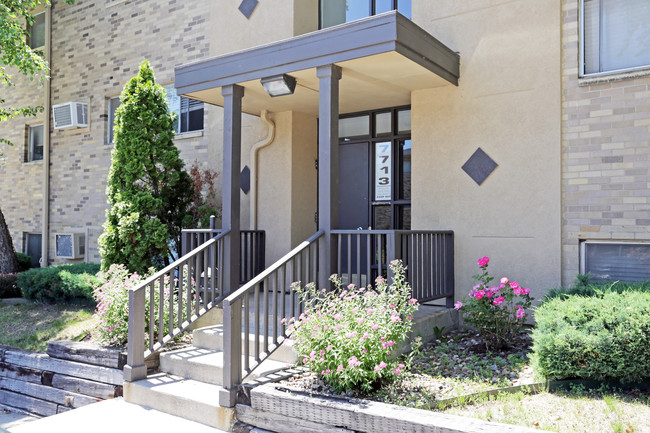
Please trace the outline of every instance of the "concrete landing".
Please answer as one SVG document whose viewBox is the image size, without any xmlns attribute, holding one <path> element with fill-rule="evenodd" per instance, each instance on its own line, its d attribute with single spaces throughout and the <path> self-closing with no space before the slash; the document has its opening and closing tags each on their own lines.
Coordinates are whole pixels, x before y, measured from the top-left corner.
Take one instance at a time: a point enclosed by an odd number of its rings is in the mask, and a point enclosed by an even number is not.
<svg viewBox="0 0 650 433">
<path fill-rule="evenodd" d="M 88 405 L 84 407 L 60 414 L 7 428 L 12 433 L 86 433 L 90 432 L 99 433 L 132 432 L 146 431 L 169 432 L 216 433 L 220 433 L 224 431 L 155 410 L 129 403 L 120 398 Z"/>
</svg>

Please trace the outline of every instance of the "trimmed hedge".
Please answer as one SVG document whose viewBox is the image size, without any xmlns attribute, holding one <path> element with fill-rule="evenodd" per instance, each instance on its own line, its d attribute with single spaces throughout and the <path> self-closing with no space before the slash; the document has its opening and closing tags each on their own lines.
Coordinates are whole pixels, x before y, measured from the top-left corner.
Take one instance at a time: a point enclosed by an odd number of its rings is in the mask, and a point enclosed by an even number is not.
<svg viewBox="0 0 650 433">
<path fill-rule="evenodd" d="M 591 283 L 583 284 L 576 284 L 568 288 L 552 289 L 548 292 L 543 301 L 546 302 L 552 299 L 558 298 L 566 299 L 567 297 L 576 295 L 588 297 L 601 296 L 607 293 L 622 293 L 628 291 L 637 291 L 650 293 L 650 281 L 646 281 L 637 283 L 625 282 L 618 282 Z"/>
<path fill-rule="evenodd" d="M 533 333 L 533 352 L 534 365 L 538 373 L 550 380 L 573 379 L 585 379 L 605 381 L 618 381 L 624 383 L 650 380 L 650 292 L 629 291 L 621 293 L 610 292 L 591 297 L 572 296 L 566 299 L 556 298 L 549 301 L 535 311 L 536 327 Z"/>
<path fill-rule="evenodd" d="M 66 302 L 74 300 L 87 300 L 94 303 L 93 290 L 100 285 L 100 279 L 95 275 L 100 269 L 100 264 L 85 263 L 73 264 L 31 269 L 18 275 L 17 284 L 26 299 L 47 303 Z"/>
<path fill-rule="evenodd" d="M 21 297 L 21 292 L 16 283 L 17 278 L 17 274 L 0 274 L 0 298 L 6 298 Z"/>
</svg>

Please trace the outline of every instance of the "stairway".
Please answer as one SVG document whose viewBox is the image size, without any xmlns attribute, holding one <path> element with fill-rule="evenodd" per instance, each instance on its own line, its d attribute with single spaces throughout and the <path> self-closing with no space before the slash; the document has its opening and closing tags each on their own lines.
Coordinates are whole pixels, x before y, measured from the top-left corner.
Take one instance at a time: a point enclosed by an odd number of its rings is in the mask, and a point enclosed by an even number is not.
<svg viewBox="0 0 650 433">
<path fill-rule="evenodd" d="M 193 346 L 160 354 L 160 372 L 149 376 L 144 380 L 124 384 L 124 396 L 126 401 L 148 407 L 159 411 L 178 416 L 226 431 L 230 430 L 235 421 L 235 413 L 234 408 L 219 407 L 219 394 L 222 389 L 223 365 L 223 327 L 220 322 L 193 330 Z M 289 345 L 283 345 L 260 365 L 248 379 L 250 381 L 286 367 L 288 363 L 294 363 L 298 357 Z M 254 354 L 254 338 L 251 334 L 249 352 Z M 215 322 L 219 321 L 221 314 L 214 315 Z"/>
</svg>

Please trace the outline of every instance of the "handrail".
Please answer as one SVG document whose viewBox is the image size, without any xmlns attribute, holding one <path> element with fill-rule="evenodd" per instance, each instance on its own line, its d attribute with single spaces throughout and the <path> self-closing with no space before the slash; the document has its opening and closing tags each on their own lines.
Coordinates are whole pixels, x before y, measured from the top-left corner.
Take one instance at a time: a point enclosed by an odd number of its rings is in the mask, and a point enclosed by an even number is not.
<svg viewBox="0 0 650 433">
<path fill-rule="evenodd" d="M 160 349 L 223 299 L 226 293 L 223 275 L 223 241 L 230 233 L 229 229 L 199 246 L 129 290 L 129 310 L 127 364 L 124 369 L 124 380 L 135 381 L 146 377 L 145 359 Z M 147 290 L 149 294 L 148 303 L 145 297 Z"/>
<path fill-rule="evenodd" d="M 226 297 L 223 301 L 224 358 L 223 383 L 224 390 L 220 396 L 220 405 L 227 407 L 234 407 L 237 388 L 247 376 L 283 342 L 286 337 L 286 319 L 297 316 L 304 310 L 291 284 L 297 280 L 305 284 L 311 281 L 317 281 L 319 240 L 324 235 L 324 231 L 320 230 L 292 250 L 239 289 Z M 254 322 L 251 328 L 251 318 Z"/>
</svg>

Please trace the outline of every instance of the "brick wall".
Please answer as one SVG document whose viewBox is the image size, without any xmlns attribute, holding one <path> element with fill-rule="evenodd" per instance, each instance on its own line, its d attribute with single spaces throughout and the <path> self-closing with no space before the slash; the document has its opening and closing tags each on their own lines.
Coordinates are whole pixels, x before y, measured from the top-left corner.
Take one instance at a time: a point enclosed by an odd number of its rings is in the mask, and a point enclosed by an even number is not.
<svg viewBox="0 0 650 433">
<path fill-rule="evenodd" d="M 106 201 L 105 190 L 112 146 L 107 144 L 107 126 L 108 98 L 118 96 L 126 81 L 137 73 L 140 62 L 146 58 L 151 62 L 158 82 L 164 85 L 173 84 L 174 66 L 209 56 L 209 2 L 197 0 L 133 0 L 125 2 L 102 0 L 77 0 L 73 6 L 59 0 L 53 2 L 51 78 L 52 82 L 52 104 L 76 101 L 89 103 L 89 128 L 51 131 L 50 218 L 50 263 L 57 263 L 54 257 L 53 233 L 65 231 L 88 231 L 90 238 L 89 259 L 96 262 L 100 260 L 96 242 L 105 218 Z M 0 206 L 7 218 L 17 251 L 23 250 L 22 240 L 23 232 L 41 232 L 43 162 L 24 163 L 26 119 L 17 119 L 0 125 L 0 135 L 11 139 L 17 145 L 5 151 L 7 162 L 1 169 Z M 175 140 L 188 164 L 196 159 L 208 166 L 208 141 L 214 141 L 217 132 L 211 129 L 207 118 L 216 110 L 206 106 L 206 131 Z M 28 83 L 21 83 L 10 91 L 7 100 L 18 104 L 43 103 L 43 89 Z M 42 116 L 26 122 L 33 123 L 43 120 Z"/>
<path fill-rule="evenodd" d="M 563 284 L 571 283 L 579 269 L 579 239 L 650 240 L 650 71 L 613 75 L 599 79 L 578 79 L 579 37 L 579 0 L 562 0 L 563 50 L 563 129 L 562 133 L 563 199 L 562 243 L 563 247 Z"/>
</svg>

